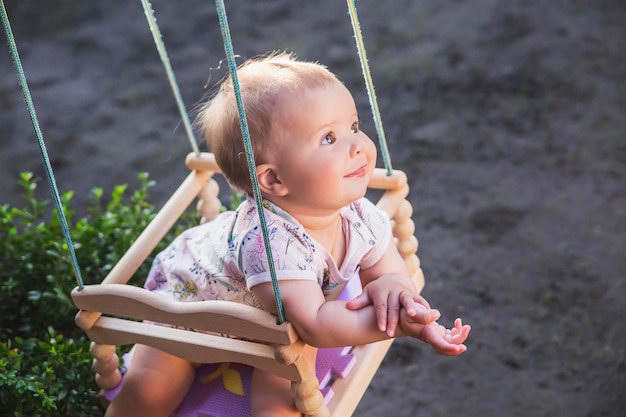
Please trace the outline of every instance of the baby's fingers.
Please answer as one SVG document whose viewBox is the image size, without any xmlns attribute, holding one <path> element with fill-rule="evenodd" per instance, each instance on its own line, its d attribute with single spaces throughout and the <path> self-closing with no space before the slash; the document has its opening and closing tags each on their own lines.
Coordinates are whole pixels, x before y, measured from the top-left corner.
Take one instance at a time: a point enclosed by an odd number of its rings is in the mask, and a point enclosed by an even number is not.
<svg viewBox="0 0 626 417">
<path fill-rule="evenodd" d="M 420 295 L 414 295 L 413 298 L 414 301 L 422 306 L 427 309 L 431 309 L 431 308 L 428 302 L 425 298 Z"/>
<path fill-rule="evenodd" d="M 372 302 L 370 298 L 368 293 L 365 291 L 360 294 L 360 295 L 353 299 L 347 302 L 346 307 L 350 310 L 358 310 L 371 304 L 372 304 Z"/>
<path fill-rule="evenodd" d="M 457 318 L 454 323 L 454 327 L 450 330 L 449 339 L 450 342 L 456 344 L 460 344 L 464 343 L 467 339 L 471 330 L 471 326 L 462 324 L 462 320 L 459 318 Z"/>
<path fill-rule="evenodd" d="M 451 330 L 446 329 L 442 326 L 438 325 L 430 325 L 425 328 L 423 334 L 423 339 L 426 343 L 430 344 L 434 351 L 440 354 L 448 356 L 456 356 L 466 351 L 467 347 L 461 343 L 453 343 L 450 339 L 450 334 Z"/>
<path fill-rule="evenodd" d="M 426 325 L 436 321 L 440 316 L 440 312 L 435 309 L 431 309 L 430 307 L 423 297 L 417 295 L 413 295 L 407 292 L 402 292 L 400 295 L 400 301 L 402 306 L 406 311 L 407 315 L 411 317 L 411 321 Z"/>
<path fill-rule="evenodd" d="M 434 350 L 438 353 L 442 355 L 449 356 L 455 356 L 459 355 L 467 350 L 467 347 L 463 344 L 440 343 L 436 343 L 431 345 Z"/>
<path fill-rule="evenodd" d="M 400 301 L 403 307 L 406 309 L 409 316 L 414 316 L 416 311 L 416 310 L 423 309 L 430 310 L 431 308 L 429 304 L 426 299 L 419 295 L 414 295 L 407 291 L 402 291 L 400 294 Z"/>
<path fill-rule="evenodd" d="M 377 319 L 379 324 L 379 329 L 386 332 L 389 337 L 394 337 L 398 324 L 400 313 L 401 304 L 399 300 L 400 296 L 391 292 L 387 298 L 386 303 L 381 302 L 379 303 L 375 303 Z"/>
</svg>

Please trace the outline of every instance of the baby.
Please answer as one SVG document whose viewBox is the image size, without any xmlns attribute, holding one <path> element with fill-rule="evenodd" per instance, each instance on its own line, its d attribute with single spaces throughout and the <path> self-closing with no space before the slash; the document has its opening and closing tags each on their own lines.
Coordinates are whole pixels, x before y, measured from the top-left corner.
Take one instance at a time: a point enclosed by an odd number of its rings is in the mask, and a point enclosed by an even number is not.
<svg viewBox="0 0 626 417">
<path fill-rule="evenodd" d="M 346 87 L 325 66 L 296 60 L 291 54 L 276 53 L 247 61 L 237 70 L 255 157 L 258 182 L 261 192 L 273 258 L 286 318 L 309 346 L 306 356 L 314 363 L 315 347 L 333 347 L 366 344 L 389 338 L 407 336 L 417 338 L 431 345 L 437 353 L 454 356 L 463 352 L 470 328 L 457 319 L 452 329 L 447 329 L 436 322 L 440 315 L 419 295 L 394 244 L 389 217 L 364 197 L 376 162 L 376 146 L 360 129 L 355 102 Z M 230 185 L 248 195 L 235 211 L 223 213 L 212 222 L 187 230 L 156 258 L 145 287 L 179 301 L 218 299 L 246 303 L 276 314 L 275 298 L 251 185 L 231 78 L 227 77 L 199 113 L 198 123 Z M 195 364 L 147 346 L 138 345 L 120 392 L 108 408 L 106 416 L 169 416 L 183 399 L 193 380 Z M 253 416 L 300 416 L 295 407 L 289 381 L 255 369 L 252 380 L 251 408 Z M 332 301 L 350 279 L 360 279 L 364 291 L 352 301 Z"/>
</svg>

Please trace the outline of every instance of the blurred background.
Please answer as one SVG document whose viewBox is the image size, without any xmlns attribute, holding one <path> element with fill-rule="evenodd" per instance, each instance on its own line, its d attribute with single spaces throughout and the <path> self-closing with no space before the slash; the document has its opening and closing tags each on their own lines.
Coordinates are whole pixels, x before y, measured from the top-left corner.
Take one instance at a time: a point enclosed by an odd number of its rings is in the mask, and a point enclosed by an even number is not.
<svg viewBox="0 0 626 417">
<path fill-rule="evenodd" d="M 449 326 L 457 315 L 473 326 L 468 352 L 457 358 L 439 357 L 417 340 L 396 341 L 356 412 L 355 416 L 589 416 L 626 416 L 626 324 L 626 290 L 623 277 L 626 266 L 626 3 L 619 0 L 420 0 L 360 1 L 357 5 L 394 168 L 405 170 L 409 177 L 421 261 L 426 277 L 425 297 L 444 314 L 441 321 Z M 77 211 L 85 210 L 91 188 L 138 183 L 137 173 L 147 171 L 157 183 L 150 195 L 161 205 L 187 174 L 183 158 L 191 150 L 139 1 L 5 0 L 60 192 L 74 190 Z M 340 76 L 355 95 L 365 131 L 376 138 L 345 4 L 339 1 L 226 1 L 235 52 L 244 59 L 274 50 L 295 51 L 301 59 L 320 61 Z M 222 42 L 213 2 L 153 0 L 153 5 L 187 108 L 191 112 L 224 73 Z M 3 33 L 0 51 L 0 204 L 20 205 L 19 173 L 27 170 L 44 179 L 38 147 Z M 38 192 L 47 193 L 44 180 Z"/>
</svg>

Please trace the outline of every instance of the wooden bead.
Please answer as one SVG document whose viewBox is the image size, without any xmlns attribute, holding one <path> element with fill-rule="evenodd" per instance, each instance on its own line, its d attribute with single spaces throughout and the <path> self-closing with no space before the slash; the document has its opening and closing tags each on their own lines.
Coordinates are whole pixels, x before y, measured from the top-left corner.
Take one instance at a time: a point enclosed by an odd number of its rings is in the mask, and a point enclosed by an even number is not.
<svg viewBox="0 0 626 417">
<path fill-rule="evenodd" d="M 275 352 L 275 356 L 276 360 L 283 364 L 290 365 L 296 361 L 301 355 L 304 344 L 301 340 L 299 340 L 289 345 L 281 345 L 276 348 Z"/>
<path fill-rule="evenodd" d="M 296 397 L 302 398 L 306 398 L 315 395 L 319 390 L 319 383 L 316 377 L 312 377 L 312 378 L 298 382 L 292 382 L 292 389 Z"/>
<path fill-rule="evenodd" d="M 207 182 L 198 195 L 199 199 L 196 208 L 202 217 L 201 223 L 213 220 L 221 211 L 222 205 L 218 197 L 219 193 L 219 184 L 212 178 L 207 181 Z"/>
<path fill-rule="evenodd" d="M 116 352 L 116 346 L 110 345 L 99 344 L 92 342 L 90 347 L 90 351 L 93 357 L 97 359 L 102 361 L 106 361 L 110 359 Z"/>
<path fill-rule="evenodd" d="M 220 200 L 216 198 L 209 201 L 206 201 L 204 206 L 203 209 L 203 215 L 207 216 L 210 214 L 217 216 L 220 212 L 222 208 L 222 205 Z"/>
<path fill-rule="evenodd" d="M 210 221 L 214 219 L 221 212 L 222 206 L 221 202 L 217 199 L 210 200 L 199 200 L 196 206 L 196 209 L 205 220 L 206 221 Z"/>
<path fill-rule="evenodd" d="M 116 371 L 107 375 L 96 374 L 95 380 L 97 385 L 101 388 L 106 390 L 116 388 L 122 380 L 122 375 L 120 371 L 116 369 Z"/>
<path fill-rule="evenodd" d="M 305 415 L 313 416 L 317 414 L 319 410 L 323 407 L 323 396 L 319 390 L 313 395 L 305 398 L 297 397 L 295 399 L 296 406 L 299 411 Z"/>
<path fill-rule="evenodd" d="M 420 267 L 420 261 L 417 255 L 413 254 L 413 255 L 409 256 L 404 259 L 405 263 L 410 275 L 412 276 Z"/>
<path fill-rule="evenodd" d="M 387 190 L 381 197 L 376 205 L 382 210 L 389 214 L 390 218 L 396 219 L 396 213 L 398 208 L 405 199 L 409 191 L 408 186 L 406 186 L 401 189 L 395 190 Z M 398 218 L 397 220 L 403 220 Z"/>
<path fill-rule="evenodd" d="M 210 200 L 218 198 L 219 192 L 219 185 L 216 180 L 212 178 L 207 181 L 206 185 L 202 188 L 199 194 L 199 198 L 203 200 Z"/>
<path fill-rule="evenodd" d="M 413 208 L 410 202 L 406 200 L 403 200 L 400 204 L 394 216 L 393 217 L 396 221 L 400 221 L 411 217 L 413 212 Z"/>
<path fill-rule="evenodd" d="M 413 221 L 409 218 L 401 222 L 396 221 L 392 222 L 392 231 L 394 236 L 399 239 L 402 240 L 406 239 L 413 235 L 415 231 L 415 225 Z"/>
<path fill-rule="evenodd" d="M 409 239 L 401 240 L 397 241 L 396 245 L 401 256 L 405 258 L 417 252 L 418 244 L 417 239 L 412 235 Z"/>
<path fill-rule="evenodd" d="M 92 366 L 95 372 L 99 374 L 106 375 L 113 372 L 119 368 L 119 358 L 117 354 L 113 354 L 108 360 L 102 360 L 94 359 Z"/>
</svg>

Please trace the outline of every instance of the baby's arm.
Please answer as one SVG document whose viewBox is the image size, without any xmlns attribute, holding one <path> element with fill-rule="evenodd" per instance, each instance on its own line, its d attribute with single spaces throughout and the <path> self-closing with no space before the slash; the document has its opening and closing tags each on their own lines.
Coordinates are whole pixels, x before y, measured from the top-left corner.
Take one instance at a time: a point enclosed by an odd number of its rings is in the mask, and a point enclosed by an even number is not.
<svg viewBox="0 0 626 417">
<path fill-rule="evenodd" d="M 326 301 L 320 287 L 315 281 L 295 280 L 284 280 L 279 283 L 280 292 L 287 320 L 295 327 L 298 333 L 307 344 L 317 347 L 335 347 L 366 344 L 390 338 L 385 332 L 379 330 L 377 326 L 376 314 L 373 304 L 356 310 L 347 309 L 345 301 Z M 267 310 L 276 314 L 273 289 L 271 283 L 263 283 L 253 287 L 252 291 Z M 421 336 L 421 328 L 419 333 L 409 334 L 402 331 L 397 331 L 395 336 Z M 406 326 L 408 331 L 415 332 L 415 326 Z"/>
<path fill-rule="evenodd" d="M 368 305 L 356 310 L 347 309 L 345 301 L 326 301 L 318 284 L 314 281 L 294 280 L 292 281 L 281 281 L 279 285 L 287 320 L 293 325 L 306 343 L 316 347 L 335 347 L 366 344 L 390 338 L 388 334 L 378 329 L 375 309 L 373 305 Z M 463 343 L 468 337 L 470 327 L 457 320 L 453 329 L 447 329 L 432 320 L 429 324 L 422 324 L 420 315 L 410 316 L 406 310 L 402 308 L 400 325 L 396 332 L 397 337 L 408 336 L 417 338 L 431 345 L 435 351 L 441 354 L 455 356 L 467 350 Z M 266 309 L 276 314 L 272 283 L 264 283 L 251 288 Z"/>
</svg>

